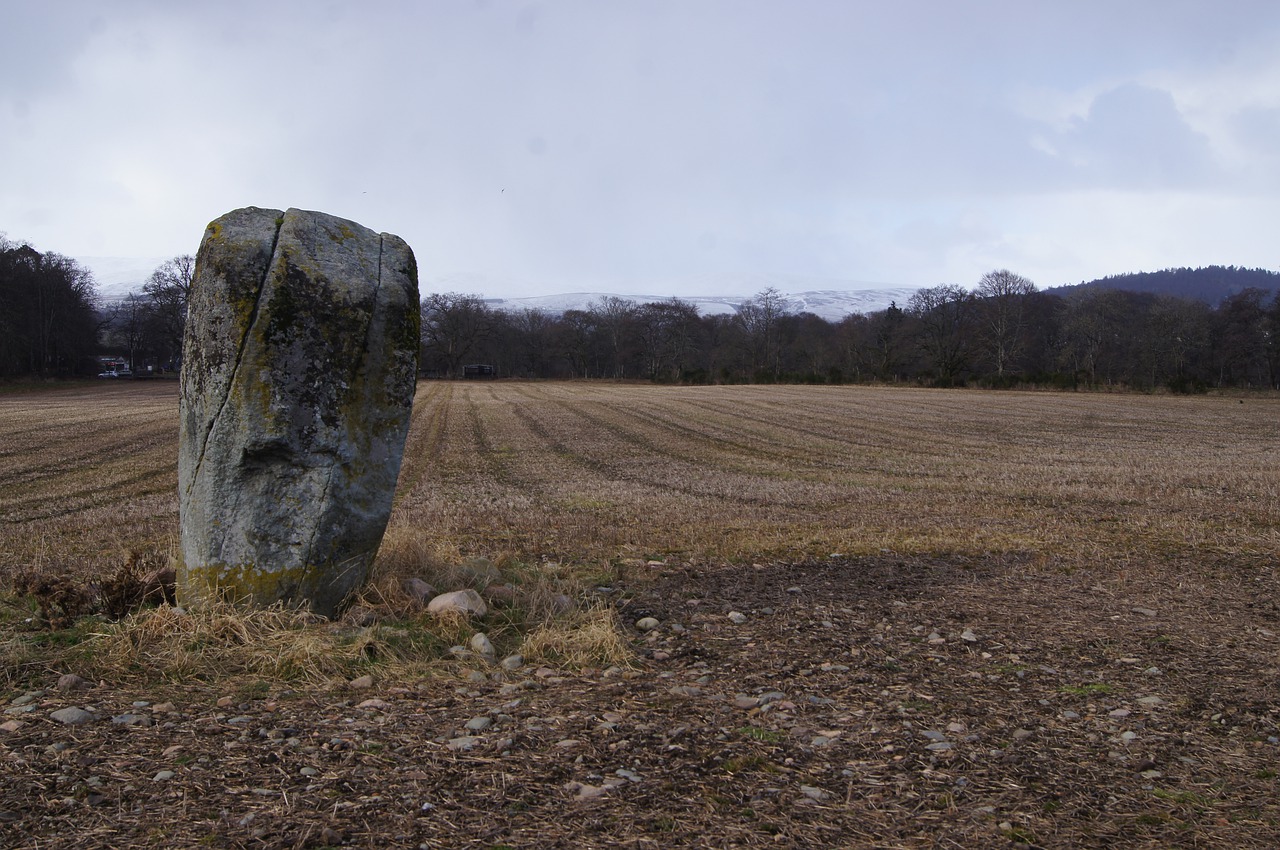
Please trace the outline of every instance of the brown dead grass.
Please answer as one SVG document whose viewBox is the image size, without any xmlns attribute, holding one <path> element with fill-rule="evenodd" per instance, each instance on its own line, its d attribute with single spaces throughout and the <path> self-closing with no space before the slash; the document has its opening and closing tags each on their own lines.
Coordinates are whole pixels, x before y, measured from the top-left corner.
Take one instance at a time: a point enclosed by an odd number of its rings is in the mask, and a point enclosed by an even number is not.
<svg viewBox="0 0 1280 850">
<path fill-rule="evenodd" d="M 888 388 L 723 387 L 670 388 L 590 384 L 431 384 L 420 395 L 392 525 L 411 525 L 425 535 L 424 545 L 482 554 L 500 550 L 527 561 L 543 559 L 583 561 L 673 555 L 701 562 L 892 551 L 904 554 L 1021 552 L 1068 565 L 1130 565 L 1194 553 L 1253 559 L 1275 554 L 1280 507 L 1280 444 L 1274 438 L 1280 400 L 1272 398 L 1177 397 L 919 390 Z"/>
<path fill-rule="evenodd" d="M 631 666 L 632 652 L 628 643 L 622 636 L 617 614 L 612 608 L 601 605 L 594 606 L 564 618 L 549 620 L 536 628 L 524 639 L 521 649 L 527 660 L 575 668 L 619 666 Z"/>
<path fill-rule="evenodd" d="M 661 387 L 615 384 L 429 383 L 419 391 L 395 507 L 382 554 L 388 572 L 446 571 L 466 556 L 481 555 L 500 563 L 572 563 L 603 574 L 621 560 L 667 555 L 708 562 L 846 554 L 1022 553 L 1071 567 L 1107 563 L 1123 568 L 1172 557 L 1274 558 L 1280 524 L 1280 399 L 957 391 L 854 387 Z M 93 572 L 139 548 L 173 549 L 176 536 L 176 390 L 170 383 L 0 395 L 0 575 L 33 565 L 47 572 Z"/>
</svg>

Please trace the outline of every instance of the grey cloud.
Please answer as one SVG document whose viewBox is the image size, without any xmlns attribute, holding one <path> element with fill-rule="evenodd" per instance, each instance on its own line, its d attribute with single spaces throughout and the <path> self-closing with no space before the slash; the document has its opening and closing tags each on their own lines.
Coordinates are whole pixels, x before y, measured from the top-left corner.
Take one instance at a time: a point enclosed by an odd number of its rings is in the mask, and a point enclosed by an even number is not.
<svg viewBox="0 0 1280 850">
<path fill-rule="evenodd" d="M 1058 139 L 1070 162 L 1072 171 L 1093 185 L 1139 189 L 1176 189 L 1200 186 L 1218 171 L 1208 138 L 1192 129 L 1180 113 L 1168 91 L 1132 84 L 1111 89 L 1095 99 L 1087 115 Z"/>
<path fill-rule="evenodd" d="M 1213 66 L 1238 43 L 1270 43 L 1280 4 L 1231 3 L 1226 13 L 1187 3 L 980 3 L 633 0 L 529 2 L 225 2 L 194 4 L 139 0 L 109 4 L 68 1 L 23 5 L 76 11 L 68 18 L 40 12 L 48 56 L 24 55 L 32 64 L 25 77 L 0 75 L 0 125 L 9 116 L 2 99 L 17 90 L 37 115 L 57 91 L 62 122 L 79 115 L 93 133 L 62 134 L 27 119 L 29 141 L 0 129 L 0 155 L 19 156 L 30 176 L 0 207 L 5 230 L 60 250 L 151 255 L 188 250 L 205 222 L 241 204 L 324 209 L 406 237 L 429 268 L 584 282 L 756 268 L 883 279 L 882 268 L 941 263 L 967 245 L 1001 251 L 1003 223 L 965 215 L 1008 199 L 1095 188 L 1146 190 L 1206 185 L 1216 174 L 1205 140 L 1190 132 L 1167 92 L 1131 87 L 1108 91 L 1076 126 L 1063 133 L 1027 118 L 1012 106 L 1015 88 L 1075 92 L 1104 79 L 1135 79 L 1146 70 Z M 1238 138 L 1262 143 L 1271 125 L 1262 114 L 1239 119 Z M 84 34 L 95 9 L 109 9 L 105 31 Z M 20 214 L 20 210 L 63 211 L 65 225 Z M 102 188 L 118 185 L 131 199 L 111 203 Z M 92 231 L 102 238 L 82 249 L 71 242 Z"/>
</svg>

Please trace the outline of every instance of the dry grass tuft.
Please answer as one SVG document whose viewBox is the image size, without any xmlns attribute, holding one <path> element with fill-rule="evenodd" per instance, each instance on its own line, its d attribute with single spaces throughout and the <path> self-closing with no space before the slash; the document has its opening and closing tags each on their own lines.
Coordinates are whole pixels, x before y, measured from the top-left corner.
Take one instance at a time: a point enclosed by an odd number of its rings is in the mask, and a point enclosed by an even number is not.
<svg viewBox="0 0 1280 850">
<path fill-rule="evenodd" d="M 450 646 L 466 643 L 473 634 L 478 630 L 475 621 L 465 613 L 453 609 L 425 616 L 426 627 L 442 644 Z"/>
<path fill-rule="evenodd" d="M 308 613 L 277 607 L 253 610 L 218 604 L 188 612 L 167 606 L 133 615 L 92 635 L 86 646 L 103 672 L 122 678 L 138 670 L 173 679 L 192 677 L 213 678 L 249 674 L 276 679 L 322 681 L 344 674 L 352 665 L 370 656 L 368 641 L 345 639 Z"/>
<path fill-rule="evenodd" d="M 521 648 L 522 654 L 529 660 L 580 668 L 604 666 L 632 666 L 632 652 L 626 639 L 622 636 L 616 612 L 611 607 L 594 606 L 557 621 L 551 622 L 534 629 L 525 639 Z"/>
</svg>

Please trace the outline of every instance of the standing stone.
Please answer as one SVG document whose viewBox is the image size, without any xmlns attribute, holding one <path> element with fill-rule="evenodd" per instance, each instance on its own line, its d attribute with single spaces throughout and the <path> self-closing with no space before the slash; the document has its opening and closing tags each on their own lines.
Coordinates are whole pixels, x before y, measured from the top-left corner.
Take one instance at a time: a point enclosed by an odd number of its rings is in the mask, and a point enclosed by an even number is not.
<svg viewBox="0 0 1280 850">
<path fill-rule="evenodd" d="M 249 207 L 231 212 L 209 224 L 199 249 L 190 296 L 181 374 L 179 484 L 182 559 L 176 580 L 183 605 L 219 599 L 263 605 L 281 601 L 333 617 L 347 596 L 364 583 L 388 521 L 409 422 L 417 370 L 419 314 L 416 261 L 405 241 L 326 214 L 293 209 L 283 212 Z"/>
</svg>

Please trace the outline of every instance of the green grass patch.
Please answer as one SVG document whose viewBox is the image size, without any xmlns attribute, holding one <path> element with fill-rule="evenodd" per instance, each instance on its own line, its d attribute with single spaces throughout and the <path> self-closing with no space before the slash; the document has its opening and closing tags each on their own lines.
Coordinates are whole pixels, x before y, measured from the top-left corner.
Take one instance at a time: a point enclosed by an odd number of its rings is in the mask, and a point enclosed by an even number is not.
<svg viewBox="0 0 1280 850">
<path fill-rule="evenodd" d="M 1092 683 L 1088 684 L 1075 686 L 1063 686 L 1060 690 L 1062 693 L 1075 696 L 1085 696 L 1108 695 L 1116 692 L 1116 688 L 1110 684 L 1104 683 Z"/>
<path fill-rule="evenodd" d="M 744 737 L 750 740 L 766 743 L 778 743 L 784 740 L 785 736 L 783 733 L 752 726 L 747 726 L 737 729 L 738 733 Z"/>
<path fill-rule="evenodd" d="M 1156 798 L 1183 805 L 1187 805 L 1204 808 L 1210 805 L 1206 799 L 1193 792 L 1156 788 L 1151 792 Z"/>
</svg>

